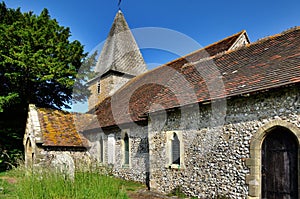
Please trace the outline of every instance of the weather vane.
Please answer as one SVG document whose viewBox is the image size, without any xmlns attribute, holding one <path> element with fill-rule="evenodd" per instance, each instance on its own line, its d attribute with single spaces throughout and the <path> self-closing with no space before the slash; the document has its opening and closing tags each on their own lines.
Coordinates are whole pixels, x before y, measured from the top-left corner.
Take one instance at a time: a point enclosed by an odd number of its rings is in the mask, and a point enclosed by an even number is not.
<svg viewBox="0 0 300 199">
<path fill-rule="evenodd" d="M 123 0 L 119 0 L 118 5 L 119 11 L 120 9 L 121 1 Z"/>
</svg>

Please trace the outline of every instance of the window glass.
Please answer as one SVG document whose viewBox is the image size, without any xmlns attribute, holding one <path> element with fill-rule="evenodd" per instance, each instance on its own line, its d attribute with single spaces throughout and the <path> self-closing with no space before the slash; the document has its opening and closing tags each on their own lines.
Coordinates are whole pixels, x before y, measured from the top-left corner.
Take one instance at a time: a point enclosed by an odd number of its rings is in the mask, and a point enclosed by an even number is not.
<svg viewBox="0 0 300 199">
<path fill-rule="evenodd" d="M 172 143 L 172 164 L 180 164 L 180 142 L 177 135 L 175 134 L 177 133 L 174 133 Z"/>
<path fill-rule="evenodd" d="M 129 164 L 129 138 L 126 132 L 124 139 L 124 143 L 125 151 L 124 149 L 125 154 L 123 155 L 125 155 L 124 164 Z"/>
</svg>

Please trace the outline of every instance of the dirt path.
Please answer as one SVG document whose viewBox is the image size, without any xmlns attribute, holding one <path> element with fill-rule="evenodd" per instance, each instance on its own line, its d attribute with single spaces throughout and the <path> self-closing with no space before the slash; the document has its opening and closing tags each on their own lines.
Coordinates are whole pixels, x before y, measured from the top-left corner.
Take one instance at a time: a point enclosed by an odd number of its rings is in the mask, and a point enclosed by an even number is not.
<svg viewBox="0 0 300 199">
<path fill-rule="evenodd" d="M 131 192 L 129 192 L 128 195 L 130 199 L 178 199 L 178 197 L 172 196 L 174 197 L 169 197 L 164 195 L 149 191 L 146 189 L 142 189 L 137 191 Z"/>
<path fill-rule="evenodd" d="M 6 176 L 2 176 L 1 178 L 0 176 L 0 179 L 6 180 L 8 183 L 13 184 L 17 183 L 17 182 L 16 178 Z"/>
</svg>

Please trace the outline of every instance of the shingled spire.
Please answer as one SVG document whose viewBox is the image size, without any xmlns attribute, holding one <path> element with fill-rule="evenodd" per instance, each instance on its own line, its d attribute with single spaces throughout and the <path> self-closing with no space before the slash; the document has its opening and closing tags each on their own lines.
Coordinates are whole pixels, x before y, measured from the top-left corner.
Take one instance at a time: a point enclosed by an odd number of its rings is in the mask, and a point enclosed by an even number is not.
<svg viewBox="0 0 300 199">
<path fill-rule="evenodd" d="M 112 95 L 119 89 L 127 82 L 132 78 L 147 71 L 146 65 L 136 42 L 130 30 L 121 10 L 119 10 L 116 15 L 112 26 L 102 50 L 96 66 L 95 71 L 98 73 L 96 78 L 90 80 L 89 85 L 89 89 L 91 93 L 88 100 L 89 110 L 92 110 L 95 106 L 95 105 L 100 103 L 106 98 Z"/>
<path fill-rule="evenodd" d="M 132 34 L 121 10 L 119 10 L 116 15 L 112 26 L 99 58 L 96 68 L 96 72 L 99 72 L 99 76 L 103 75 L 110 71 L 119 72 L 129 75 L 135 76 L 145 72 L 147 69 L 143 58 L 135 40 Z"/>
</svg>

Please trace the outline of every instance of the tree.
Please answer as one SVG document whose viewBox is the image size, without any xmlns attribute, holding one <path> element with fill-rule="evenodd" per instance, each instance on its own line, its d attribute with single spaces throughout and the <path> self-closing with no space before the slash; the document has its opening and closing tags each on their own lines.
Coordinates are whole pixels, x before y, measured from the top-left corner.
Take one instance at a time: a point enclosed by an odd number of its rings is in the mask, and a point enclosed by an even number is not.
<svg viewBox="0 0 300 199">
<path fill-rule="evenodd" d="M 31 12 L 21 13 L 20 9 L 10 9 L 2 2 L 0 5 L 0 83 L 1 87 L 0 94 L 0 110 L 7 107 L 11 110 L 20 109 L 26 110 L 29 103 L 37 104 L 37 106 L 55 108 L 59 109 L 64 108 L 68 108 L 72 98 L 72 90 L 76 75 L 86 55 L 84 52 L 83 47 L 79 41 L 68 41 L 71 35 L 70 29 L 59 25 L 55 19 L 51 19 L 48 10 L 44 9 L 39 16 Z M 76 96 L 80 99 L 83 96 Z"/>
<path fill-rule="evenodd" d="M 80 78 L 76 83 L 76 93 L 74 96 L 76 101 L 84 101 L 89 96 L 89 92 L 84 84 L 87 80 L 84 75 L 91 76 L 91 72 L 92 66 L 95 62 L 95 54 L 88 58 L 86 53 L 84 53 L 83 46 L 79 41 L 70 41 L 70 29 L 59 25 L 57 21 L 51 18 L 47 9 L 43 10 L 40 15 L 36 15 L 31 12 L 21 13 L 20 8 L 16 9 L 7 8 L 3 1 L 0 5 L 0 170 L 3 169 L 3 157 L 6 161 L 22 152 L 23 148 L 22 140 L 25 130 L 28 104 L 33 103 L 40 107 L 57 108 L 57 109 L 68 108 L 72 101 L 72 95 L 73 87 L 76 78 Z M 83 62 L 84 63 L 79 76 L 77 73 Z"/>
<path fill-rule="evenodd" d="M 77 73 L 75 82 L 73 86 L 73 102 L 77 103 L 78 102 L 86 102 L 88 98 L 91 94 L 90 90 L 87 88 L 87 84 L 85 84 L 94 78 L 95 78 L 97 74 L 94 70 L 97 62 L 98 52 L 97 50 L 96 50 L 85 58 L 82 62 L 81 66 L 78 72 Z"/>
</svg>

